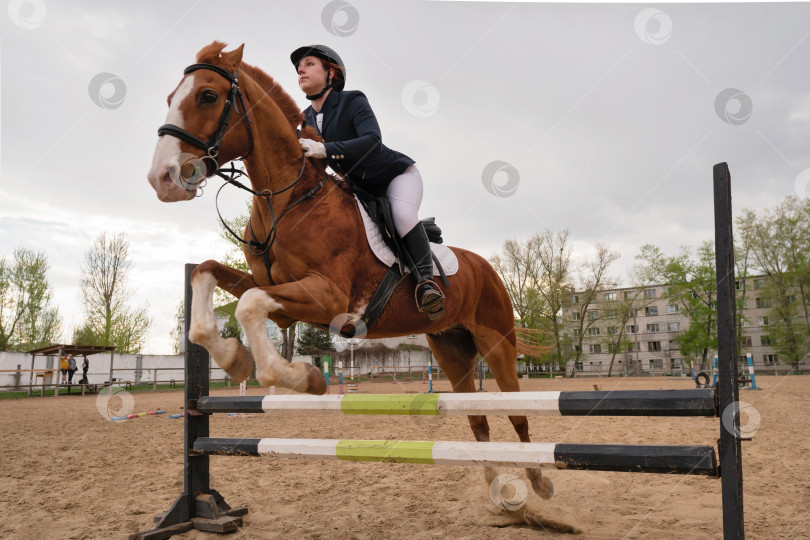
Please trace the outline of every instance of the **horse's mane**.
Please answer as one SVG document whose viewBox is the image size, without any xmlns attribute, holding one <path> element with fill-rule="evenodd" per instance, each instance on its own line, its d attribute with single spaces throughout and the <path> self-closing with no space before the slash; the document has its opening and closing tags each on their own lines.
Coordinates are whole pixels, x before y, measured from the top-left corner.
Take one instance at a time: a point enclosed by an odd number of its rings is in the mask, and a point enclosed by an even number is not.
<svg viewBox="0 0 810 540">
<path fill-rule="evenodd" d="M 256 82 L 277 105 L 288 120 L 293 130 L 304 123 L 304 114 L 290 95 L 269 75 L 259 68 L 241 61 L 238 66 L 245 74 Z M 224 65 L 232 71 L 235 67 L 231 57 L 236 51 L 222 52 L 226 44 L 217 40 L 199 50 L 196 60 L 199 63 L 209 63 L 217 65 Z M 305 126 L 301 131 L 301 136 L 319 141 L 323 140 L 313 126 Z M 314 166 L 319 177 L 324 174 L 326 166 L 326 160 L 310 159 L 310 163 Z"/>
<path fill-rule="evenodd" d="M 303 114 L 294 100 L 272 77 L 256 66 L 241 62 L 239 67 L 265 91 L 274 101 L 288 120 L 294 129 L 303 121 Z M 230 63 L 226 53 L 221 53 L 227 44 L 217 41 L 202 48 L 197 55 L 197 62 L 217 64 Z M 231 65 L 231 70 L 235 66 Z"/>
<path fill-rule="evenodd" d="M 240 67 L 244 71 L 271 97 L 294 128 L 298 126 L 303 119 L 303 114 L 293 99 L 272 77 L 259 68 L 243 62 Z"/>
</svg>

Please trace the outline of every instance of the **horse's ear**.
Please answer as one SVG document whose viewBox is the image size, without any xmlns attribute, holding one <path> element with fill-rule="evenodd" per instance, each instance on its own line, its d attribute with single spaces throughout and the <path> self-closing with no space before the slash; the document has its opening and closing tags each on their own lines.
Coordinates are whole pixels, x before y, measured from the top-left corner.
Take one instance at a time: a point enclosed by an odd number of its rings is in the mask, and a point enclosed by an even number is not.
<svg viewBox="0 0 810 540">
<path fill-rule="evenodd" d="M 240 67 L 242 59 L 244 43 L 237 48 L 231 51 L 221 53 L 223 61 L 227 62 L 234 70 Z"/>
</svg>

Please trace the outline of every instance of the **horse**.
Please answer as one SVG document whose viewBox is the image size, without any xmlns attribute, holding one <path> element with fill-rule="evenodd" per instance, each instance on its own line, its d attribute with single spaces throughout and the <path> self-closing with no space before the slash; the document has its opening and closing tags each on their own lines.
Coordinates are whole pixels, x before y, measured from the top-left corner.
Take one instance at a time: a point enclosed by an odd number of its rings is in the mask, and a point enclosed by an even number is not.
<svg viewBox="0 0 810 540">
<path fill-rule="evenodd" d="M 195 199 L 203 180 L 231 161 L 242 157 L 254 197 L 251 215 L 243 234 L 245 253 L 249 274 L 210 259 L 198 265 L 192 275 L 192 300 L 189 340 L 206 348 L 217 363 L 236 383 L 246 379 L 255 367 L 259 383 L 319 395 L 326 391 L 325 379 L 317 368 L 305 362 L 289 362 L 279 354 L 265 331 L 266 317 L 285 329 L 297 320 L 325 328 L 341 317 L 354 321 L 362 314 L 387 269 L 375 256 L 366 242 L 361 214 L 348 185 L 326 171 L 326 160 L 305 158 L 299 146 L 297 129 L 304 117 L 294 100 L 267 73 L 242 61 L 244 44 L 228 52 L 222 42 L 215 41 L 201 49 L 168 99 L 167 124 L 161 128 L 148 179 L 161 201 L 172 202 Z M 457 273 L 448 277 L 444 317 L 434 321 L 416 310 L 412 287 L 398 286 L 376 322 L 366 331 L 369 339 L 425 333 L 429 347 L 456 392 L 475 392 L 474 365 L 479 353 L 489 365 L 501 392 L 519 392 L 515 322 L 511 300 L 499 276 L 485 258 L 469 251 L 452 246 L 460 265 Z M 236 338 L 222 339 L 215 323 L 213 297 L 216 286 L 238 298 L 235 315 L 247 335 L 250 351 Z M 535 492 L 546 500 L 553 494 L 552 482 L 537 469 L 525 469 Z M 476 441 L 490 441 L 489 427 L 485 416 L 467 417 Z M 527 417 L 508 416 L 521 442 L 530 442 Z M 305 126 L 300 136 L 321 140 L 313 128 Z M 494 468 L 484 468 L 488 484 L 498 475 Z"/>
</svg>

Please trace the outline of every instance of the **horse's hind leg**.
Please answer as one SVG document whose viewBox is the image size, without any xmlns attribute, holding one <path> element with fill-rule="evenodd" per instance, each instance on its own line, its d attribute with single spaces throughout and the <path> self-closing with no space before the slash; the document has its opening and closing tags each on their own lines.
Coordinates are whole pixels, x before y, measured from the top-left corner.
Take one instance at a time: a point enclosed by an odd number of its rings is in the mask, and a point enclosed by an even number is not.
<svg viewBox="0 0 810 540">
<path fill-rule="evenodd" d="M 500 390 L 504 392 L 516 392 L 520 391 L 518 375 L 516 369 L 516 350 L 514 332 L 506 336 L 490 328 L 476 328 L 475 342 L 480 353 L 486 360 L 495 378 Z M 553 494 L 553 485 L 549 478 L 543 477 L 541 469 L 526 469 L 526 473 L 532 485 L 533 490 L 541 497 L 549 500 Z M 526 416 L 508 416 L 521 442 L 530 442 L 528 421 Z"/>
<path fill-rule="evenodd" d="M 253 369 L 253 360 L 251 354 L 237 338 L 223 339 L 218 332 L 214 313 L 213 298 L 214 290 L 217 286 L 237 297 L 241 297 L 245 291 L 256 286 L 251 275 L 231 268 L 209 259 L 197 266 L 192 274 L 191 281 L 193 293 L 191 311 L 191 321 L 188 338 L 194 343 L 203 346 L 211 355 L 219 366 L 236 382 L 242 382 L 249 377 Z"/>
<path fill-rule="evenodd" d="M 457 327 L 438 334 L 428 334 L 426 337 L 431 350 L 436 358 L 439 365 L 450 381 L 454 392 L 460 393 L 475 392 L 474 363 L 478 352 L 468 330 L 462 327 Z M 490 442 L 489 428 L 486 416 L 471 416 L 467 418 L 477 442 Z M 488 485 L 498 476 L 497 470 L 493 467 L 484 467 L 485 478 Z"/>
</svg>

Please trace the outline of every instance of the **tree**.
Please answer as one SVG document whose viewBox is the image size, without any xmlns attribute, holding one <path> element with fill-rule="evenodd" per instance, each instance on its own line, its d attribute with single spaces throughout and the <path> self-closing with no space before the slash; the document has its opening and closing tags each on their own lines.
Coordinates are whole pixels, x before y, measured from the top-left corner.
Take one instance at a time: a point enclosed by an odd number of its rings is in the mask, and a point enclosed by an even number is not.
<svg viewBox="0 0 810 540">
<path fill-rule="evenodd" d="M 613 313 L 613 323 L 617 324 L 615 334 L 610 334 L 609 351 L 612 354 L 607 375 L 611 376 L 616 356 L 621 351 L 629 352 L 634 350 L 638 353 L 638 326 L 637 315 L 639 311 L 643 311 L 654 302 L 655 298 L 649 297 L 642 292 L 660 280 L 659 270 L 662 266 L 663 255 L 658 247 L 649 244 L 642 246 L 636 260 L 640 261 L 631 267 L 628 272 L 628 276 L 631 288 L 627 290 L 617 291 L 612 298 L 606 299 L 605 308 L 609 313 Z M 633 342 L 629 341 L 629 336 L 626 332 L 628 326 L 633 326 Z M 632 319 L 633 325 L 627 325 Z"/>
<path fill-rule="evenodd" d="M 747 306 L 747 285 L 751 263 L 752 251 L 750 245 L 745 242 L 739 243 L 735 242 L 734 253 L 735 272 L 736 306 L 736 328 L 739 355 L 743 355 L 748 348 L 747 341 L 747 337 L 743 331 L 746 326 L 747 318 L 744 313 Z"/>
<path fill-rule="evenodd" d="M 180 354 L 182 347 L 181 341 L 184 335 L 184 327 L 183 329 L 185 314 L 184 298 L 179 300 L 175 315 L 175 319 L 176 323 L 174 327 L 170 332 L 170 336 L 172 340 L 172 349 L 174 354 Z"/>
<path fill-rule="evenodd" d="M 243 249 L 243 244 L 232 235 L 228 229 L 239 235 L 245 230 L 252 211 L 252 202 L 246 203 L 246 212 L 232 219 L 223 219 L 219 224 L 219 233 L 220 237 L 229 243 L 230 247 L 224 257 L 220 262 L 229 267 L 249 273 L 250 271 L 246 261 Z M 215 288 L 215 306 L 222 306 L 231 303 L 234 297 L 220 288 Z"/>
<path fill-rule="evenodd" d="M 769 318 L 771 322 L 770 336 L 772 345 L 782 360 L 795 366 L 807 355 L 810 342 L 810 256 L 810 201 L 800 202 L 796 197 L 788 197 L 771 211 L 766 211 L 760 216 L 747 209 L 737 221 L 744 243 L 753 253 L 755 268 L 766 276 L 766 284 L 759 292 L 761 305 L 770 306 Z"/>
<path fill-rule="evenodd" d="M 565 293 L 569 286 L 570 272 L 570 251 L 567 246 L 568 230 L 554 233 L 547 229 L 541 234 L 534 235 L 524 244 L 510 240 L 504 243 L 503 254 L 494 256 L 490 261 L 496 271 L 500 275 L 512 302 L 517 318 L 517 326 L 528 330 L 521 333 L 521 338 L 531 343 L 531 350 L 542 351 L 551 347 L 555 348 L 551 360 L 559 364 L 563 357 L 563 340 L 560 314 Z"/>
<path fill-rule="evenodd" d="M 619 257 L 618 253 L 610 251 L 605 245 L 596 244 L 596 257 L 581 264 L 578 270 L 577 290 L 569 296 L 569 304 L 572 317 L 571 325 L 574 331 L 574 359 L 577 363 L 582 356 L 583 341 L 586 334 L 593 335 L 597 331 L 601 336 L 601 327 L 595 324 L 600 319 L 599 306 L 599 296 L 609 289 L 616 287 L 617 283 L 609 277 L 608 270 L 611 264 Z"/>
<path fill-rule="evenodd" d="M 282 342 L 280 350 L 280 355 L 288 361 L 292 361 L 292 357 L 294 353 L 295 347 L 294 347 L 296 340 L 296 334 L 298 322 L 293 322 L 290 326 L 284 329 L 280 329 L 282 337 Z"/>
<path fill-rule="evenodd" d="M 74 331 L 74 342 L 88 345 L 115 346 L 119 353 L 137 353 L 143 348 L 149 326 L 151 322 L 146 305 L 136 308 L 129 307 L 129 301 L 135 292 L 128 289 L 127 282 L 132 263 L 128 257 L 129 242 L 123 233 L 109 236 L 103 232 L 85 254 L 81 268 L 82 276 L 80 282 L 82 303 L 86 320 Z"/>
<path fill-rule="evenodd" d="M 21 246 L 15 249 L 12 260 L 0 259 L 0 350 L 27 350 L 47 346 L 58 340 L 61 334 L 61 322 L 57 307 L 51 305 L 52 299 L 51 287 L 46 276 L 49 266 L 46 255 Z"/>
<path fill-rule="evenodd" d="M 301 332 L 296 349 L 297 354 L 304 355 L 320 355 L 328 353 L 335 352 L 329 333 L 325 331 L 307 324 L 303 324 L 303 329 Z"/>
<path fill-rule="evenodd" d="M 235 315 L 235 311 L 237 303 L 233 301 L 232 303 L 218 308 L 218 312 L 223 315 L 227 314 L 228 318 L 224 324 L 222 329 L 220 332 L 220 336 L 224 339 L 234 338 L 241 342 L 242 330 Z"/>
<path fill-rule="evenodd" d="M 555 233 L 546 228 L 543 234 L 535 236 L 532 240 L 532 246 L 537 255 L 538 264 L 537 269 L 537 274 L 533 275 L 534 281 L 538 284 L 537 293 L 542 302 L 541 316 L 547 321 L 556 348 L 553 360 L 559 368 L 564 364 L 563 345 L 564 341 L 563 332 L 562 310 L 566 294 L 571 288 L 571 253 L 567 242 L 569 234 L 568 229 Z"/>
<path fill-rule="evenodd" d="M 668 288 L 666 296 L 679 306 L 679 310 L 687 314 L 690 326 L 679 334 L 679 350 L 689 360 L 700 358 L 702 364 L 707 363 L 709 350 L 717 350 L 716 276 L 714 244 L 706 240 L 698 249 L 694 259 L 689 247 L 682 247 L 680 254 L 664 259 L 661 274 Z"/>
<path fill-rule="evenodd" d="M 504 243 L 503 255 L 497 254 L 490 259 L 490 263 L 499 275 L 510 297 L 514 311 L 521 326 L 532 328 L 538 324 L 542 308 L 539 304 L 540 300 L 536 292 L 537 283 L 533 282 L 537 273 L 536 267 L 537 263 L 531 239 L 524 244 L 514 240 L 508 240 Z"/>
<path fill-rule="evenodd" d="M 543 314 L 547 311 L 542 304 L 544 300 L 538 291 L 537 274 L 537 256 L 534 248 L 536 241 L 534 237 L 524 244 L 513 240 L 505 241 L 503 255 L 497 254 L 489 260 L 499 275 L 509 295 L 516 318 L 516 328 L 519 352 L 524 354 L 523 362 L 542 362 L 550 347 L 549 340 L 553 345 L 553 338 L 548 330 L 549 323 Z M 545 358 L 546 363 L 550 360 Z"/>
</svg>

